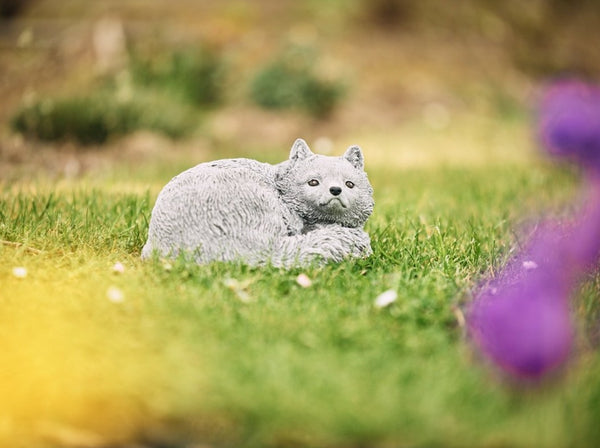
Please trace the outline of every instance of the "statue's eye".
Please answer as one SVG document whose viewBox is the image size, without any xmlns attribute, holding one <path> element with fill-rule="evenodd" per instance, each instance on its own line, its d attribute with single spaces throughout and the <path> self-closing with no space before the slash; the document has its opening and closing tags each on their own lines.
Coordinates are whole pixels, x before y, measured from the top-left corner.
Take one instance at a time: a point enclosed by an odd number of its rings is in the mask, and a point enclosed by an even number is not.
<svg viewBox="0 0 600 448">
<path fill-rule="evenodd" d="M 354 188 L 355 184 L 354 183 L 350 181 L 346 181 L 345 184 L 347 187 L 351 189 Z"/>
<path fill-rule="evenodd" d="M 308 181 L 308 185 L 312 187 L 318 186 L 319 185 L 319 181 L 315 179 L 312 179 Z"/>
</svg>

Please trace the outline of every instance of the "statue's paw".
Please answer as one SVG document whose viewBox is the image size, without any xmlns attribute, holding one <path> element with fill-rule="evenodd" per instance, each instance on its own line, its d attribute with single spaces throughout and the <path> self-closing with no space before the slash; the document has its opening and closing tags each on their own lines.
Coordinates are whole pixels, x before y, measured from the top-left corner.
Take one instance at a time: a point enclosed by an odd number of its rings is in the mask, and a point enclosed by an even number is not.
<svg viewBox="0 0 600 448">
<path fill-rule="evenodd" d="M 355 257 L 362 257 L 370 255 L 372 252 L 370 244 L 370 239 L 368 235 L 364 230 L 356 228 L 341 228 L 339 232 L 340 241 L 346 254 Z"/>
</svg>

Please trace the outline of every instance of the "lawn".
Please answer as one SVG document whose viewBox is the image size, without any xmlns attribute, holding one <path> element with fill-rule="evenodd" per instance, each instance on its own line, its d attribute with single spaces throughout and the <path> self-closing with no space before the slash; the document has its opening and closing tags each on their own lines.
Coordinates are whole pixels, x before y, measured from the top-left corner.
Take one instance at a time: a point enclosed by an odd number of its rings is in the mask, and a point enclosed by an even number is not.
<svg viewBox="0 0 600 448">
<path fill-rule="evenodd" d="M 497 270 L 522 238 L 521 230 L 542 213 L 568 213 L 579 184 L 573 173 L 536 161 L 494 160 L 460 167 L 449 164 L 389 165 L 373 154 L 371 165 L 366 149 L 367 169 L 375 190 L 376 209 L 367 226 L 373 242 L 374 256 L 322 267 L 288 271 L 228 264 L 194 265 L 181 260 L 141 262 L 139 256 L 146 234 L 151 206 L 162 184 L 176 171 L 132 170 L 125 183 L 106 176 L 67 182 L 11 182 L 0 186 L 0 398 L 0 445 L 16 447 L 225 446 L 245 447 L 286 446 L 353 447 L 365 446 L 526 447 L 594 446 L 600 439 L 600 357 L 591 340 L 598 299 L 597 279 L 591 278 L 573 302 L 573 312 L 581 330 L 576 354 L 567 371 L 539 385 L 524 387 L 504 380 L 474 353 L 465 334 L 462 312 L 476 283 Z M 399 296 L 389 307 L 376 308 L 374 298 L 390 288 Z M 308 276 L 313 284 L 305 288 L 296 281 L 299 273 Z"/>
<path fill-rule="evenodd" d="M 516 383 L 493 368 L 474 350 L 464 325 L 474 288 L 500 270 L 542 216 L 570 217 L 581 204 L 580 179 L 572 167 L 554 165 L 534 151 L 530 113 L 545 82 L 566 72 L 592 79 L 600 66 L 593 40 L 599 28 L 594 1 L 494 2 L 465 1 L 450 9 L 436 1 L 376 0 L 187 2 L 122 0 L 105 2 L 0 0 L 0 160 L 0 448 L 244 448 L 541 447 L 552 448 L 600 446 L 600 275 L 591 273 L 571 300 L 577 346 L 566 369 L 536 384 Z M 279 163 L 296 137 L 305 138 L 316 152 L 339 154 L 351 144 L 360 144 L 375 195 L 375 210 L 367 225 L 374 251 L 371 258 L 291 271 L 229 264 L 194 265 L 181 260 L 140 261 L 151 210 L 160 188 L 174 175 L 200 162 L 227 157 L 249 157 Z M 392 290 L 398 297 L 388 307 L 376 307 L 376 297 Z M 10 19 L 5 9 L 26 6 Z"/>
</svg>

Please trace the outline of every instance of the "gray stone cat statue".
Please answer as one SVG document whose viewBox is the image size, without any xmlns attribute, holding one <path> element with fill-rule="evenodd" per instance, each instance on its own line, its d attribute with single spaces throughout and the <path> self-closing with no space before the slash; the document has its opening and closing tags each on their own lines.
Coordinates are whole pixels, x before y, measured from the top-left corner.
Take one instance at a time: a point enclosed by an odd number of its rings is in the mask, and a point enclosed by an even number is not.
<svg viewBox="0 0 600 448">
<path fill-rule="evenodd" d="M 154 253 L 164 257 L 175 257 L 182 253 L 192 256 L 196 262 L 231 261 L 254 265 L 271 265 L 288 268 L 316 263 L 337 262 L 349 257 L 366 257 L 372 253 L 369 236 L 362 228 L 374 209 L 373 191 L 365 172 L 362 152 L 358 146 L 351 146 L 342 157 L 328 157 L 312 153 L 305 141 L 299 138 L 292 146 L 289 160 L 273 165 L 249 159 L 228 159 L 202 163 L 174 177 L 161 191 L 152 212 L 147 241 L 142 251 L 142 258 L 147 259 Z"/>
</svg>

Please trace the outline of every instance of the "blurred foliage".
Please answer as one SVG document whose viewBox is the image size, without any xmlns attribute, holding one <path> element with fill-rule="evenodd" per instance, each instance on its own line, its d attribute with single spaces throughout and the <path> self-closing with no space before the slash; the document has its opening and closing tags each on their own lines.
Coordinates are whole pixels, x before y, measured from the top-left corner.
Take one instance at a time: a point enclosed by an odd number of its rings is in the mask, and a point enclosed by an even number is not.
<svg viewBox="0 0 600 448">
<path fill-rule="evenodd" d="M 132 55 L 129 69 L 114 77 L 105 79 L 99 91 L 88 95 L 58 98 L 45 98 L 23 106 L 12 116 L 11 125 L 14 130 L 24 135 L 46 141 L 56 141 L 72 139 L 83 144 L 102 144 L 112 136 L 124 135 L 140 129 L 146 129 L 161 133 L 173 138 L 179 138 L 188 134 L 196 125 L 195 117 L 199 116 L 201 109 L 218 105 L 222 102 L 224 89 L 224 66 L 219 56 L 205 49 L 195 50 L 190 49 L 173 53 L 168 59 L 145 59 L 137 55 Z"/>
<path fill-rule="evenodd" d="M 83 144 L 101 144 L 113 136 L 123 135 L 139 129 L 149 129 L 177 138 L 185 135 L 194 127 L 193 118 L 205 110 L 222 104 L 224 100 L 226 69 L 221 55 L 204 48 L 181 50 L 171 53 L 165 50 L 158 52 L 159 56 L 147 57 L 138 52 L 132 51 L 128 69 L 113 77 L 104 80 L 98 92 L 88 95 L 52 99 L 44 98 L 21 107 L 12 118 L 12 129 L 24 135 L 48 141 L 72 139 Z M 251 83 L 252 98 L 260 106 L 273 109 L 299 109 L 319 118 L 328 116 L 341 98 L 344 89 L 339 81 L 330 81 L 318 76 L 315 69 L 316 57 L 311 49 L 293 47 L 285 51 L 259 71 Z"/>
<path fill-rule="evenodd" d="M 164 90 L 179 100 L 190 103 L 196 106 L 215 106 L 223 102 L 224 90 L 225 68 L 222 60 L 218 54 L 205 48 L 200 49 L 180 50 L 173 53 L 167 58 L 155 59 L 144 58 L 134 54 L 131 59 L 131 71 L 135 82 L 141 85 Z"/>
<path fill-rule="evenodd" d="M 483 60 L 472 73 L 507 90 L 499 78 L 516 79 L 514 67 L 529 79 L 537 80 L 560 74 L 598 76 L 600 72 L 600 46 L 592 44 L 600 39 L 600 7 L 597 0 L 504 0 L 462 0 L 449 7 L 440 0 L 308 0 L 301 6 L 279 6 L 283 15 L 280 19 L 289 24 L 311 22 L 316 30 L 326 26 L 328 32 L 323 35 L 331 49 L 357 26 L 362 36 L 375 31 L 391 43 L 390 48 L 382 48 L 381 57 L 393 57 L 390 49 L 398 36 L 398 49 L 405 49 L 408 39 L 423 40 L 423 51 L 417 47 L 416 53 L 424 55 L 424 69 L 433 71 L 440 81 L 455 78 L 461 67 L 451 68 L 446 72 L 437 69 L 437 60 L 464 61 L 466 56 Z M 117 94 L 104 87 L 102 94 L 80 95 L 75 98 L 46 100 L 21 108 L 13 118 L 13 129 L 40 138 L 74 138 L 78 140 L 103 141 L 109 137 L 103 134 L 121 134 L 140 127 L 148 127 L 173 136 L 184 135 L 190 120 L 178 111 L 186 109 L 192 116 L 223 104 L 228 90 L 237 92 L 246 87 L 252 102 L 266 109 L 300 111 L 316 118 L 326 118 L 338 107 L 346 92 L 343 83 L 330 73 L 324 72 L 313 48 L 289 47 L 261 66 L 252 59 L 252 66 L 235 67 L 242 77 L 228 80 L 228 67 L 222 54 L 211 47 L 199 45 L 173 50 L 167 39 L 156 39 L 161 43 L 154 43 L 133 26 L 127 26 L 131 17 L 123 14 L 130 54 L 128 72 L 131 77 L 131 97 L 125 102 L 111 97 Z M 259 6 L 236 9 L 234 21 L 230 9 L 215 9 L 215 19 L 224 14 L 224 23 L 230 23 L 229 39 L 241 38 L 257 21 Z M 0 0 L 0 17 L 19 14 L 32 0 Z M 516 106 L 498 96 L 497 106 L 505 113 L 512 114 Z M 359 42 L 355 51 L 366 54 L 373 48 Z M 63 62 L 51 62 L 65 71 L 72 61 L 65 57 Z M 148 111 L 148 97 L 162 98 L 150 105 L 163 113 Z M 57 47 L 48 53 L 48 60 L 55 61 L 54 53 L 67 54 Z M 93 137 L 84 137 L 78 132 L 87 126 Z M 31 55 L 41 52 L 42 46 L 33 45 Z M 74 124 L 53 122 L 48 120 L 72 120 Z M 84 102 L 89 109 L 82 113 L 77 113 Z M 129 4 L 134 20 L 139 13 Z M 294 41 L 294 34 L 300 27 L 290 31 L 290 41 Z M 402 58 L 397 58 L 397 66 L 408 63 Z M 479 81 L 471 79 L 464 85 L 469 87 Z M 44 35 L 36 31 L 34 43 Z M 462 86 L 449 85 L 449 89 L 461 90 Z M 43 104 L 54 104 L 49 113 Z M 266 27 L 276 28 L 273 23 L 265 23 Z M 221 45 L 213 35 L 215 47 Z M 175 123 L 176 117 L 183 119 L 181 124 Z M 254 71 L 246 82 L 248 70 Z M 163 117 L 149 119 L 150 114 Z M 81 3 L 81 9 L 92 8 Z M 234 48 L 232 60 L 237 60 Z M 372 79 L 365 73 L 367 83 Z M 488 57 L 484 51 L 492 49 Z"/>
<path fill-rule="evenodd" d="M 417 2 L 409 0 L 363 0 L 361 7 L 362 14 L 371 22 L 383 27 L 391 27 L 407 23 L 415 18 Z"/>
<path fill-rule="evenodd" d="M 14 130 L 26 136 L 46 141 L 74 140 L 82 144 L 100 144 L 106 142 L 110 137 L 126 134 L 141 129 L 150 129 L 174 138 L 185 136 L 193 127 L 194 123 L 187 112 L 150 95 L 137 95 L 135 99 L 125 100 L 120 99 L 109 89 L 103 89 L 90 95 L 38 100 L 20 108 L 12 118 L 11 125 Z"/>
<path fill-rule="evenodd" d="M 501 20 L 508 25 L 509 35 L 507 46 L 514 64 L 522 71 L 534 77 L 543 77 L 560 74 L 574 74 L 588 76 L 597 76 L 600 71 L 600 51 L 598 46 L 591 43 L 600 39 L 600 6 L 596 0 L 539 0 L 531 2 L 520 2 L 513 0 L 498 2 L 487 0 L 487 7 Z"/>
<path fill-rule="evenodd" d="M 323 118 L 330 115 L 341 99 L 345 88 L 339 80 L 328 80 L 318 76 L 315 67 L 317 61 L 313 51 L 307 48 L 293 47 L 287 49 L 257 72 L 251 83 L 251 98 L 256 104 L 267 109 L 300 109 L 317 118 Z"/>
<path fill-rule="evenodd" d="M 441 0 L 422 0 L 418 2 L 407 0 L 355 0 L 357 4 L 355 10 L 360 20 L 385 30 L 406 30 L 417 33 L 424 30 L 448 33 L 457 44 L 466 39 L 479 39 L 494 43 L 501 43 L 513 64 L 522 72 L 535 78 L 542 78 L 559 74 L 569 74 L 599 77 L 600 69 L 600 47 L 592 43 L 600 40 L 600 3 L 596 0 L 510 0 L 499 2 L 495 0 L 462 0 L 449 9 Z"/>
<path fill-rule="evenodd" d="M 21 13 L 25 7 L 29 2 L 29 0 L 0 0 L 0 17 L 9 18 L 13 17 Z"/>
</svg>

